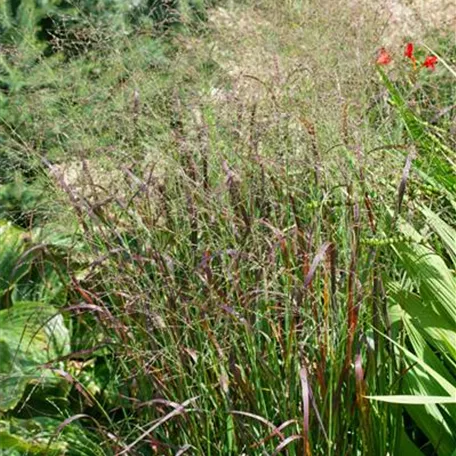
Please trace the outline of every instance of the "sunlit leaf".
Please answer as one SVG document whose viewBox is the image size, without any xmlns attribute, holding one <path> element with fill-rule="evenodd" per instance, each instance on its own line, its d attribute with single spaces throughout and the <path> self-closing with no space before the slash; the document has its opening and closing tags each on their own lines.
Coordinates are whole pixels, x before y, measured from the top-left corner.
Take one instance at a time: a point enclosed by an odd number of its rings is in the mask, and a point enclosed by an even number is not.
<svg viewBox="0 0 456 456">
<path fill-rule="evenodd" d="M 0 410 L 4 411 L 15 407 L 21 399 L 26 386 L 30 382 L 44 382 L 55 381 L 55 377 L 50 369 L 44 369 L 43 365 L 48 362 L 68 353 L 70 349 L 69 334 L 62 317 L 55 308 L 48 305 L 35 302 L 19 302 L 10 308 L 0 311 Z"/>
<path fill-rule="evenodd" d="M 440 404 L 456 404 L 456 397 L 444 396 L 423 396 L 401 395 L 392 395 L 390 396 L 364 396 L 367 398 L 373 400 L 381 401 L 390 403 L 410 405 Z"/>
</svg>

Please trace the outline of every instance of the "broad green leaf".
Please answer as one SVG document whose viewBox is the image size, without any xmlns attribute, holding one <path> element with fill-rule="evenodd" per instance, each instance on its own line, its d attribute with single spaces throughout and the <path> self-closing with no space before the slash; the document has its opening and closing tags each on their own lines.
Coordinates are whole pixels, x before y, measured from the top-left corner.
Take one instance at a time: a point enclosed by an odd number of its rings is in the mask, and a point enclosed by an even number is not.
<svg viewBox="0 0 456 456">
<path fill-rule="evenodd" d="M 31 382 L 55 382 L 55 377 L 49 369 L 42 368 L 44 364 L 70 352 L 69 334 L 62 317 L 54 307 L 36 302 L 19 302 L 10 308 L 0 311 L 0 411 L 5 411 L 14 408 L 19 402 L 27 384 Z"/>
<path fill-rule="evenodd" d="M 410 438 L 406 433 L 404 429 L 402 429 L 402 431 L 400 441 L 400 449 L 398 454 L 400 454 L 406 456 L 423 456 L 423 454 L 420 450 Z"/>
<path fill-rule="evenodd" d="M 455 436 L 453 430 L 456 426 L 456 407 L 442 404 L 438 405 L 430 403 L 422 406 L 407 406 L 407 411 L 420 428 L 429 438 L 432 443 L 439 449 L 438 453 L 442 455 L 448 454 L 452 448 L 456 446 Z M 435 353 L 433 348 L 425 341 L 418 328 L 413 325 L 410 320 L 406 318 L 404 325 L 414 352 L 419 359 L 434 372 L 455 386 L 456 382 L 454 377 L 445 364 Z M 404 375 L 404 390 L 405 394 L 434 396 L 449 395 L 435 375 L 429 375 L 430 371 L 425 371 L 422 365 L 416 365 Z M 450 391 L 449 396 L 456 397 L 456 393 Z"/>
<path fill-rule="evenodd" d="M 456 280 L 443 259 L 430 248 L 418 243 L 422 240 L 421 236 L 409 225 L 401 222 L 400 227 L 401 232 L 407 236 L 417 241 L 417 244 L 404 243 L 396 247 L 395 250 L 401 261 L 409 277 L 416 282 L 419 287 L 421 297 L 426 304 L 433 306 L 436 313 L 447 319 L 448 324 L 456 328 Z"/>
<path fill-rule="evenodd" d="M 28 419 L 11 418 L 0 420 L 0 454 L 13 456 L 34 455 L 45 456 L 50 455 L 61 456 L 67 454 L 73 456 L 106 456 L 112 453 L 99 445 L 96 435 L 89 432 L 79 424 L 67 419 L 67 424 L 61 429 L 64 420 L 38 416 Z"/>
<path fill-rule="evenodd" d="M 13 271 L 15 276 L 20 275 L 29 268 L 26 264 L 19 270 L 15 269 L 19 258 L 23 251 L 26 244 L 27 236 L 25 232 L 9 223 L 4 221 L 0 221 L 0 297 L 7 291 L 13 278 Z"/>
<path fill-rule="evenodd" d="M 454 266 L 456 267 L 456 230 L 450 226 L 436 214 L 428 208 L 424 207 L 420 210 L 426 218 L 427 222 L 431 227 L 440 237 L 448 253 L 452 260 Z"/>
<path fill-rule="evenodd" d="M 59 422 L 48 418 L 36 417 L 29 420 L 15 419 L 11 419 L 7 421 L 0 421 L 0 447 L 1 453 L 6 455 L 11 454 L 36 455 L 44 456 L 49 455 L 60 455 L 64 454 L 67 446 L 64 442 L 56 442 L 49 445 L 48 442 L 57 429 Z"/>
<path fill-rule="evenodd" d="M 407 291 L 399 283 L 394 283 L 390 285 L 390 296 L 393 301 L 400 305 L 402 309 L 402 319 L 404 316 L 404 311 L 410 318 L 410 324 L 413 324 L 427 341 L 441 351 L 442 355 L 448 358 L 450 362 L 456 360 L 456 350 L 454 326 L 449 323 L 447 318 L 436 312 L 434 307 L 422 299 L 417 294 Z"/>
<path fill-rule="evenodd" d="M 27 378 L 22 373 L 21 367 L 17 365 L 14 360 L 14 353 L 9 345 L 6 341 L 0 339 L 0 411 L 5 411 L 15 407 L 20 400 L 28 382 Z"/>
<path fill-rule="evenodd" d="M 389 341 L 409 358 L 417 364 L 429 375 L 447 392 L 449 396 L 456 396 L 456 385 L 453 385 L 438 373 L 429 366 L 426 362 L 398 343 L 387 336 L 383 335 Z"/>
<path fill-rule="evenodd" d="M 424 339 L 419 330 L 414 326 L 412 318 L 403 310 L 401 315 L 396 309 L 395 314 L 400 314 L 410 341 L 413 353 L 394 342 L 393 343 L 397 348 L 404 352 L 411 362 L 403 375 L 401 394 L 417 396 L 440 396 L 451 397 L 455 396 L 454 378 Z M 452 405 L 438 405 L 431 402 L 424 405 L 405 405 L 409 414 L 418 427 L 427 435 L 431 442 L 439 447 L 439 454 L 446 455 L 456 444 L 452 430 L 456 425 L 456 408 Z M 396 304 L 393 308 L 400 308 Z M 441 410 L 445 407 L 445 413 Z"/>
<path fill-rule="evenodd" d="M 4 298 L 0 302 L 0 308 L 8 305 L 15 301 L 35 301 L 60 302 L 66 290 L 62 282 L 62 274 L 57 270 L 65 267 L 63 261 L 59 262 L 62 257 L 62 253 L 69 247 L 71 238 L 62 234 L 56 234 L 52 235 L 47 231 L 40 229 L 29 232 L 15 226 L 10 223 L 0 221 L 0 299 Z"/>
</svg>

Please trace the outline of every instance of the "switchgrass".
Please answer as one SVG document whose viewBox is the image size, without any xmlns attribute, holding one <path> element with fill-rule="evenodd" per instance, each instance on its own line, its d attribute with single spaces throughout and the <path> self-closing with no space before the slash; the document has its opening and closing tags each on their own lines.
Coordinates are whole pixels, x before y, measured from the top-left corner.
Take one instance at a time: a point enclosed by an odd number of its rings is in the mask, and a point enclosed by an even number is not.
<svg viewBox="0 0 456 456">
<path fill-rule="evenodd" d="M 26 83 L 9 97 L 2 124 L 7 155 L 35 185 L 47 188 L 58 216 L 49 211 L 46 221 L 68 226 L 66 268 L 60 277 L 65 294 L 60 310 L 71 324 L 72 353 L 64 357 L 63 379 L 73 386 L 63 405 L 50 397 L 51 413 L 61 421 L 51 440 L 65 440 L 65 430 L 82 429 L 98 444 L 96 451 L 83 439 L 72 438 L 68 451 L 77 454 L 269 454 L 422 454 L 444 453 L 452 442 L 448 435 L 442 447 L 435 431 L 440 416 L 435 413 L 428 433 L 415 414 L 394 403 L 368 400 L 366 396 L 396 396 L 408 392 L 403 383 L 421 376 L 403 359 L 411 336 L 401 327 L 394 291 L 397 282 L 401 292 L 417 293 L 399 251 L 414 248 L 414 239 L 400 237 L 399 216 L 420 225 L 410 188 L 423 189 L 422 181 L 403 164 L 418 149 L 421 176 L 446 177 L 448 163 L 436 158 L 435 146 L 449 139 L 423 133 L 430 110 L 419 116 L 408 107 L 406 96 L 382 73 L 388 94 L 375 81 L 374 52 L 382 24 L 365 9 L 348 10 L 341 2 L 324 2 L 331 14 L 309 2 L 286 2 L 279 6 L 261 2 L 210 12 L 208 35 L 182 35 L 163 42 L 142 36 L 119 38 L 116 49 L 86 53 L 65 63 L 46 60 L 45 66 L 54 76 L 48 86 Z M 29 416 L 34 414 L 34 401 L 29 399 L 21 407 Z M 24 79 L 30 81 L 45 67 L 38 66 Z M 445 132 L 451 119 L 447 113 L 440 117 Z"/>
<path fill-rule="evenodd" d="M 371 234 L 369 212 L 355 184 L 332 184 L 325 195 L 321 194 L 313 164 L 300 163 L 300 171 L 290 174 L 288 164 L 244 157 L 242 170 L 223 163 L 218 172 L 221 180 L 204 182 L 204 167 L 195 164 L 201 157 L 190 155 L 191 166 L 166 177 L 166 193 L 143 182 L 133 189 L 132 212 L 115 204 L 99 210 L 86 224 L 85 238 L 96 257 L 76 285 L 82 298 L 95 306 L 110 341 L 110 349 L 121 362 L 113 368 L 111 383 L 102 386 L 109 391 L 123 391 L 114 403 L 122 404 L 123 419 L 115 419 L 113 434 L 125 436 L 119 444 L 124 445 L 142 435 L 143 427 L 192 399 L 177 417 L 166 421 L 136 444 L 142 448 L 151 436 L 158 446 L 176 449 L 189 445 L 200 454 L 238 454 L 242 452 L 277 451 L 278 447 L 300 452 L 306 447 L 322 454 L 335 454 L 371 446 L 370 451 L 381 454 L 390 441 L 385 435 L 393 430 L 383 422 L 383 430 L 373 426 L 389 405 L 373 408 L 362 398 L 368 383 L 376 392 L 391 392 L 394 373 L 386 364 L 386 352 L 378 351 L 377 344 L 383 345 L 371 326 L 384 333 L 387 320 L 380 276 L 375 267 L 375 249 L 359 245 L 361 239 Z M 355 374 L 354 361 L 362 355 L 370 360 L 362 366 L 367 375 Z M 214 172 L 216 165 L 210 159 L 208 166 Z M 89 341 L 82 329 L 82 343 Z"/>
</svg>

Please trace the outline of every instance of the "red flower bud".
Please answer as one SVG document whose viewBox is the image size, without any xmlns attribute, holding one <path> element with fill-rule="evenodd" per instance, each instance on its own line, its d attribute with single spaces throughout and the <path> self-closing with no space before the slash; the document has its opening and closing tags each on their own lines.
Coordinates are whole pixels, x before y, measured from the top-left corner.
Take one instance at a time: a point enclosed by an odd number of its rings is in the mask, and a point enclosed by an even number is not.
<svg viewBox="0 0 456 456">
<path fill-rule="evenodd" d="M 414 47 L 413 43 L 407 43 L 407 44 L 404 51 L 404 56 L 412 60 L 413 61 L 415 60 L 414 53 Z"/>
<path fill-rule="evenodd" d="M 386 65 L 392 62 L 392 59 L 390 55 L 386 50 L 385 48 L 381 48 L 379 52 L 378 59 L 377 57 L 376 63 L 379 65 Z"/>
<path fill-rule="evenodd" d="M 438 61 L 438 58 L 435 56 L 427 56 L 423 64 L 423 66 L 431 70 L 431 71 L 435 70 L 435 67 Z"/>
</svg>

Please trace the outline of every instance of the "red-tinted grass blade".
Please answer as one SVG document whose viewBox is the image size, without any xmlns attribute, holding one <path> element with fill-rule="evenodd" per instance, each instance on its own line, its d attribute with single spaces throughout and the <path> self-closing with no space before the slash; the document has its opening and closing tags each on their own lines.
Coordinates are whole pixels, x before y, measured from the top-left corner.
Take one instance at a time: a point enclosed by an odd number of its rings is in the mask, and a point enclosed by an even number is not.
<svg viewBox="0 0 456 456">
<path fill-rule="evenodd" d="M 300 371 L 301 388 L 302 392 L 303 414 L 303 428 L 304 450 L 304 455 L 307 456 L 311 454 L 310 450 L 309 439 L 309 420 L 310 412 L 309 408 L 310 396 L 310 390 L 309 386 L 308 381 L 307 369 L 303 366 Z"/>
<path fill-rule="evenodd" d="M 331 247 L 332 243 L 328 241 L 327 241 L 320 247 L 317 253 L 312 262 L 310 269 L 307 274 L 304 281 L 304 287 L 307 288 L 312 281 L 317 268 L 320 262 L 323 260 L 326 253 L 329 248 Z"/>
<path fill-rule="evenodd" d="M 302 436 L 298 435 L 292 435 L 287 438 L 277 446 L 271 455 L 271 456 L 275 456 L 281 453 L 284 448 L 294 441 L 302 439 Z M 307 453 L 306 453 L 304 454 L 309 454 Z"/>
</svg>

